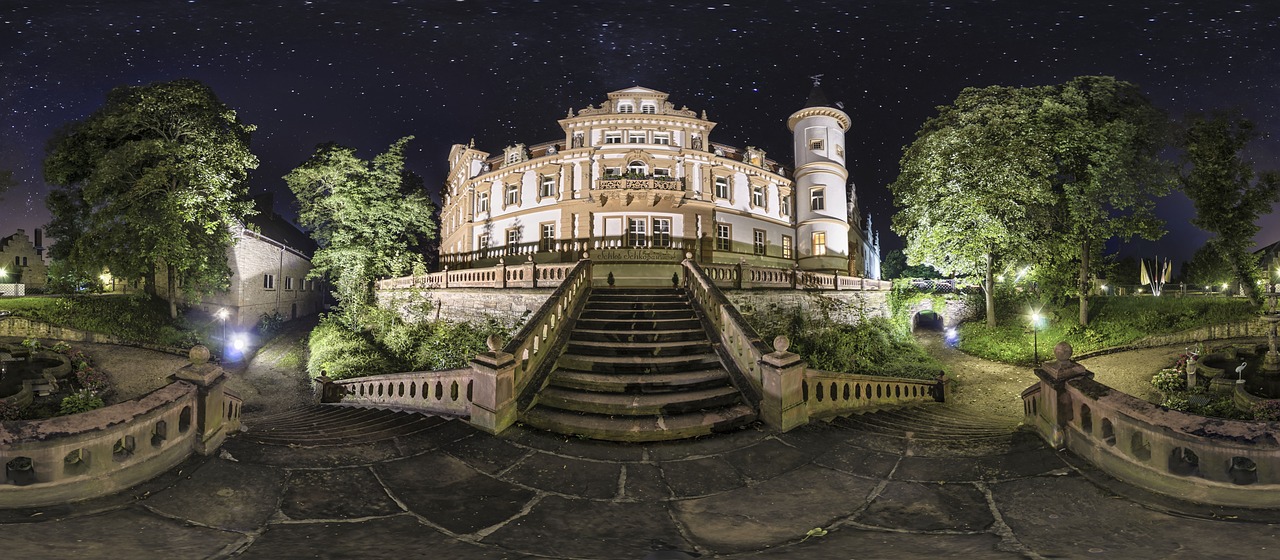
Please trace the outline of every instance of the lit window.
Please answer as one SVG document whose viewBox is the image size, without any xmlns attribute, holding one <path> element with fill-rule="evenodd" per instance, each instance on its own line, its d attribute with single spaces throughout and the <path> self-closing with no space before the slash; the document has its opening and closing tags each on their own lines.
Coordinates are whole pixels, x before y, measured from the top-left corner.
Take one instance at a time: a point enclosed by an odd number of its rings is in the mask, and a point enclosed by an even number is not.
<svg viewBox="0 0 1280 560">
<path fill-rule="evenodd" d="M 766 232 L 763 230 L 755 229 L 753 232 L 753 251 L 755 255 L 764 255 L 766 248 Z"/>
<path fill-rule="evenodd" d="M 824 151 L 824 140 L 820 139 L 810 140 L 810 150 L 815 151 Z"/>
<path fill-rule="evenodd" d="M 553 197 L 556 193 L 555 177 L 550 175 L 546 176 L 543 176 L 541 180 L 539 194 L 540 197 Z"/>
<path fill-rule="evenodd" d="M 510 163 L 516 163 L 520 161 L 520 155 L 517 151 L 513 151 L 508 155 L 507 162 Z"/>
<path fill-rule="evenodd" d="M 628 174 L 643 175 L 647 174 L 647 165 L 640 161 L 631 161 L 627 166 L 627 170 Z"/>
<path fill-rule="evenodd" d="M 628 143 L 646 143 L 646 134 L 642 131 L 630 131 L 628 134 Z"/>
<path fill-rule="evenodd" d="M 519 201 L 519 184 L 511 184 L 506 186 L 505 197 L 505 205 L 516 205 Z"/>
<path fill-rule="evenodd" d="M 660 145 L 670 145 L 670 134 L 664 132 L 662 133 L 654 133 L 653 138 L 653 143 Z"/>
<path fill-rule="evenodd" d="M 606 131 L 604 134 L 604 144 L 618 144 L 622 143 L 622 133 L 619 131 Z"/>
<path fill-rule="evenodd" d="M 815 188 L 811 190 L 811 210 L 816 211 L 825 209 L 825 193 L 823 188 Z"/>
<path fill-rule="evenodd" d="M 792 237 L 783 235 L 782 240 L 782 257 L 788 259 L 792 258 Z"/>
<path fill-rule="evenodd" d="M 656 247 L 671 247 L 671 220 L 667 218 L 654 218 L 653 223 L 653 245 Z"/>
<path fill-rule="evenodd" d="M 731 246 L 731 232 L 730 225 L 726 224 L 716 224 L 716 249 L 726 251 L 730 250 Z"/>
<path fill-rule="evenodd" d="M 730 192 L 728 178 L 726 177 L 715 177 L 714 182 L 714 193 L 715 197 L 728 199 Z"/>
<path fill-rule="evenodd" d="M 548 252 L 553 249 L 555 238 L 555 223 L 546 223 L 541 225 L 540 251 Z"/>
<path fill-rule="evenodd" d="M 618 103 L 618 113 L 634 113 L 634 105 L 630 103 Z"/>
<path fill-rule="evenodd" d="M 274 275 L 270 274 L 264 274 L 264 285 L 263 283 L 264 288 L 269 290 L 274 289 Z"/>
<path fill-rule="evenodd" d="M 641 103 L 641 113 L 646 114 L 656 114 L 656 105 L 652 103 Z"/>
<path fill-rule="evenodd" d="M 826 254 L 826 237 L 825 232 L 818 231 L 820 232 L 813 232 L 812 234 L 813 256 L 821 256 Z"/>
<path fill-rule="evenodd" d="M 478 213 L 485 213 L 489 211 L 489 193 L 486 192 L 477 194 L 476 211 Z"/>
<path fill-rule="evenodd" d="M 754 186 L 752 190 L 752 205 L 763 208 L 765 205 L 765 192 L 763 186 Z"/>
<path fill-rule="evenodd" d="M 786 195 L 781 198 L 781 203 L 780 212 L 782 216 L 790 216 L 791 212 L 791 195 Z"/>
<path fill-rule="evenodd" d="M 628 236 L 628 245 L 634 247 L 643 247 L 647 245 L 646 224 L 646 220 L 642 218 L 638 219 L 629 219 Z"/>
</svg>

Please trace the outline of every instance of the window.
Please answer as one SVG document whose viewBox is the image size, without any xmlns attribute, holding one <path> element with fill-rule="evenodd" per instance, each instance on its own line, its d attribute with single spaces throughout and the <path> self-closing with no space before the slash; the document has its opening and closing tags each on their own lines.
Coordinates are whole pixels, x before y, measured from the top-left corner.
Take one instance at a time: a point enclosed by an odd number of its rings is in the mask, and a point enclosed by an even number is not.
<svg viewBox="0 0 1280 560">
<path fill-rule="evenodd" d="M 629 103 L 618 103 L 618 113 L 634 113 L 634 104 L 627 102 Z"/>
<path fill-rule="evenodd" d="M 826 237 L 825 232 L 818 231 L 812 233 L 813 256 L 821 256 L 826 254 Z"/>
<path fill-rule="evenodd" d="M 520 154 L 516 151 L 512 151 L 507 158 L 507 163 L 516 163 L 520 161 Z"/>
<path fill-rule="evenodd" d="M 519 228 L 507 230 L 507 249 L 509 253 L 512 253 L 521 240 L 521 233 Z"/>
<path fill-rule="evenodd" d="M 786 195 L 781 198 L 780 212 L 782 216 L 791 216 L 791 195 Z"/>
<path fill-rule="evenodd" d="M 653 246 L 667 248 L 671 247 L 671 220 L 668 218 L 654 218 L 653 223 Z"/>
<path fill-rule="evenodd" d="M 516 205 L 519 201 L 519 184 L 511 184 L 506 186 L 505 203 L 507 205 Z"/>
<path fill-rule="evenodd" d="M 633 218 L 628 220 L 628 245 L 632 247 L 643 247 L 647 245 L 646 224 L 646 220 L 642 218 Z"/>
<path fill-rule="evenodd" d="M 837 144 L 835 147 L 836 152 L 837 156 L 843 158 L 844 156 L 844 149 L 842 145 Z"/>
<path fill-rule="evenodd" d="M 539 194 L 540 197 L 554 197 L 556 194 L 556 183 L 555 176 L 552 175 L 542 176 L 540 185 Z"/>
<path fill-rule="evenodd" d="M 489 193 L 486 192 L 477 194 L 476 209 L 476 213 L 485 213 L 489 211 Z"/>
<path fill-rule="evenodd" d="M 824 151 L 824 140 L 820 139 L 814 139 L 809 141 L 810 150 L 815 151 Z"/>
<path fill-rule="evenodd" d="M 628 134 L 628 143 L 646 143 L 646 134 L 642 131 L 630 131 Z"/>
<path fill-rule="evenodd" d="M 554 247 L 555 237 L 555 223 L 545 223 L 541 225 L 540 247 L 540 251 L 547 252 L 552 251 Z"/>
<path fill-rule="evenodd" d="M 287 290 L 293 290 L 293 277 L 284 277 L 285 283 L 284 289 Z"/>
<path fill-rule="evenodd" d="M 646 114 L 656 114 L 656 106 L 654 103 L 644 102 L 641 105 L 641 113 Z"/>
<path fill-rule="evenodd" d="M 716 249 L 726 251 L 730 250 L 731 246 L 731 232 L 730 225 L 726 224 L 716 224 Z"/>
<path fill-rule="evenodd" d="M 825 209 L 825 192 L 823 188 L 815 188 L 811 190 L 811 210 L 816 211 Z"/>
<path fill-rule="evenodd" d="M 619 131 L 606 131 L 604 134 L 604 144 L 618 144 L 622 143 L 622 133 Z"/>
<path fill-rule="evenodd" d="M 644 162 L 638 161 L 631 161 L 627 167 L 627 172 L 630 174 L 643 175 L 647 175 L 647 166 Z"/>
<path fill-rule="evenodd" d="M 480 250 L 487 249 L 491 246 L 491 238 L 489 233 L 481 233 L 478 237 L 477 245 Z"/>
<path fill-rule="evenodd" d="M 728 199 L 730 194 L 729 183 L 727 177 L 715 177 L 714 182 L 714 193 L 715 197 Z"/>
<path fill-rule="evenodd" d="M 752 191 L 752 205 L 763 208 L 765 205 L 765 191 L 764 186 L 753 186 Z"/>
<path fill-rule="evenodd" d="M 792 244 L 793 242 L 791 237 L 784 235 L 782 238 L 782 257 L 788 259 L 792 258 Z"/>
<path fill-rule="evenodd" d="M 653 143 L 660 145 L 670 145 L 670 134 L 665 132 L 656 133 L 655 132 L 653 136 Z"/>
<path fill-rule="evenodd" d="M 670 177 L 671 175 L 670 170 L 665 168 L 655 168 L 653 171 L 653 175 L 656 177 Z"/>
<path fill-rule="evenodd" d="M 270 274 L 264 274 L 264 284 L 263 282 L 264 289 L 270 290 L 274 290 L 274 275 Z"/>
<path fill-rule="evenodd" d="M 756 229 L 753 232 L 753 251 L 755 255 L 765 255 L 766 249 L 766 233 L 764 230 Z"/>
</svg>

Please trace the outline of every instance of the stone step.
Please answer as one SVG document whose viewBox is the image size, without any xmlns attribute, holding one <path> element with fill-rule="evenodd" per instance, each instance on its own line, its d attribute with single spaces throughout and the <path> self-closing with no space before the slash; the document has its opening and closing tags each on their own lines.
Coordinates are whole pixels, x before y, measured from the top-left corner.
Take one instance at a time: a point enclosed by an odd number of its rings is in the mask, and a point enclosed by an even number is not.
<svg viewBox="0 0 1280 560">
<path fill-rule="evenodd" d="M 931 404 L 923 406 L 901 409 L 892 409 L 879 412 L 885 419 L 895 419 L 900 418 L 904 420 L 921 421 L 929 425 L 947 428 L 958 428 L 1004 432 L 1010 432 L 1017 423 L 1004 418 L 993 419 L 975 414 L 965 414 L 956 412 L 953 407 Z"/>
<path fill-rule="evenodd" d="M 658 392 L 705 388 L 731 384 L 729 373 L 720 367 L 702 370 L 668 373 L 646 374 L 630 374 L 602 373 L 559 369 L 553 372 L 549 381 L 550 385 L 572 389 L 612 393 Z"/>
<path fill-rule="evenodd" d="M 563 410 L 609 415 L 630 416 L 682 414 L 702 410 L 732 406 L 740 401 L 741 397 L 736 388 L 727 386 L 671 392 L 649 393 L 610 393 L 583 391 L 550 385 L 542 390 L 538 398 L 538 406 Z"/>
<path fill-rule="evenodd" d="M 600 373 L 632 374 L 673 373 L 720 367 L 720 361 L 716 354 L 709 352 L 701 354 L 674 356 L 596 356 L 576 354 L 566 352 L 560 356 L 557 362 L 557 368 Z"/>
<path fill-rule="evenodd" d="M 261 429 L 289 429 L 298 427 L 307 428 L 313 428 L 318 425 L 352 421 L 358 421 L 363 418 L 377 413 L 365 409 L 312 405 L 307 407 L 294 409 L 266 417 L 252 419 L 248 424 Z"/>
<path fill-rule="evenodd" d="M 616 297 L 628 299 L 637 298 L 637 299 L 652 298 L 687 298 L 687 294 L 683 289 L 667 288 L 624 288 L 602 287 L 593 289 L 590 297 Z"/>
<path fill-rule="evenodd" d="M 651 319 L 647 320 L 606 318 L 580 318 L 575 323 L 575 331 L 579 329 L 595 331 L 621 332 L 625 333 L 658 331 L 702 329 L 701 322 L 695 317 L 691 317 L 672 319 Z"/>
<path fill-rule="evenodd" d="M 599 319 L 615 321 L 644 321 L 667 320 L 671 319 L 680 320 L 696 319 L 696 315 L 692 309 L 685 307 L 684 309 L 662 310 L 621 310 L 605 309 L 585 310 L 580 314 L 579 319 Z"/>
<path fill-rule="evenodd" d="M 420 414 L 372 408 L 361 407 L 357 409 L 365 413 L 369 419 L 358 426 L 350 426 L 339 423 L 322 423 L 313 429 L 307 430 L 296 428 L 288 430 L 251 430 L 244 436 L 261 443 L 276 445 L 305 445 L 309 446 L 336 445 L 380 440 L 415 433 L 439 424 L 439 419 Z M 328 405 L 324 408 L 357 408 Z"/>
<path fill-rule="evenodd" d="M 423 416 L 421 420 L 406 421 L 375 431 L 363 431 L 358 433 L 342 434 L 333 434 L 323 433 L 310 436 L 282 437 L 249 437 L 259 444 L 298 447 L 318 447 L 356 445 L 409 436 L 427 431 L 435 428 L 438 424 L 430 421 L 428 417 Z"/>
<path fill-rule="evenodd" d="M 585 341 L 571 339 L 566 346 L 565 352 L 577 355 L 590 356 L 635 356 L 639 357 L 678 356 L 709 353 L 713 350 L 709 341 L 701 340 L 666 342 L 609 342 Z"/>
<path fill-rule="evenodd" d="M 595 439 L 626 442 L 666 441 L 689 438 L 733 431 L 749 426 L 756 420 L 756 414 L 750 406 L 741 403 L 734 406 L 675 415 L 653 416 L 615 416 L 577 413 L 535 406 L 521 419 L 528 425 L 545 430 Z"/>
<path fill-rule="evenodd" d="M 622 343 L 645 343 L 668 342 L 697 340 L 706 341 L 707 337 L 703 329 L 681 329 L 637 331 L 603 330 L 576 328 L 570 335 L 570 342 L 583 341 Z"/>
<path fill-rule="evenodd" d="M 689 303 L 683 300 L 634 302 L 589 300 L 584 307 L 584 311 L 654 311 L 689 310 Z"/>
<path fill-rule="evenodd" d="M 342 422 L 328 422 L 318 423 L 312 426 L 296 426 L 284 429 L 271 427 L 261 428 L 255 431 L 256 436 L 285 438 L 296 437 L 307 437 L 317 434 L 327 434 L 337 436 L 348 434 L 357 434 L 367 431 L 376 431 L 421 417 L 420 415 L 403 412 L 391 411 L 385 411 L 369 408 L 363 408 L 367 413 L 358 421 Z"/>
<path fill-rule="evenodd" d="M 886 416 L 879 412 L 850 416 L 840 423 L 852 428 L 894 435 L 910 432 L 921 437 L 949 439 L 981 439 L 1006 437 L 1012 432 L 1007 429 L 993 429 L 977 427 L 963 427 L 934 424 L 922 419 L 907 421 Z"/>
</svg>

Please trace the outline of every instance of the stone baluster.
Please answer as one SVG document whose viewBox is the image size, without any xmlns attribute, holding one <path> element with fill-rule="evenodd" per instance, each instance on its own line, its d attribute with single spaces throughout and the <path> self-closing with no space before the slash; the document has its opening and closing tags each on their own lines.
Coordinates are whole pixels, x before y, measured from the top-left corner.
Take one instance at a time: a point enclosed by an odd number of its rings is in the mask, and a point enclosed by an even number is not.
<svg viewBox="0 0 1280 560">
<path fill-rule="evenodd" d="M 777 336 L 772 343 L 776 351 L 764 355 L 761 360 L 762 372 L 762 399 L 760 405 L 762 419 L 767 425 L 784 432 L 801 425 L 808 423 L 809 418 L 807 406 L 802 393 L 802 386 L 807 365 L 797 354 L 788 351 L 790 343 L 786 336 Z"/>
</svg>

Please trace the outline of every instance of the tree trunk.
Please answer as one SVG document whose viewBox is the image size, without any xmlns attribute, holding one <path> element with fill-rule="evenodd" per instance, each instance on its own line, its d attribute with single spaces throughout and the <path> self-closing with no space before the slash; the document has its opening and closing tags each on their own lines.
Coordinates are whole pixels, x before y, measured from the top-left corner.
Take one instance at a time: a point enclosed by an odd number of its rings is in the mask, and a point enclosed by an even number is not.
<svg viewBox="0 0 1280 560">
<path fill-rule="evenodd" d="M 148 296 L 155 297 L 157 296 L 156 283 L 156 274 L 154 263 L 149 266 L 144 278 L 144 291 Z"/>
<path fill-rule="evenodd" d="M 994 273 L 993 269 L 994 265 L 994 254 L 989 251 L 986 255 L 986 263 L 984 283 L 986 322 L 988 326 L 993 327 L 996 325 L 994 298 Z"/>
<path fill-rule="evenodd" d="M 178 319 L 177 296 L 177 280 L 175 277 L 175 267 L 171 266 L 167 266 L 168 294 L 171 319 Z"/>
<path fill-rule="evenodd" d="M 1236 280 L 1240 285 L 1240 289 L 1253 305 L 1257 306 L 1261 306 L 1263 302 L 1261 297 L 1254 285 L 1254 280 L 1244 273 L 1244 268 L 1240 260 L 1237 255 L 1232 255 L 1229 259 Z"/>
<path fill-rule="evenodd" d="M 1088 326 L 1088 304 L 1089 282 L 1089 263 L 1090 251 L 1089 240 L 1086 238 L 1082 243 L 1082 250 L 1079 283 L 1079 324 L 1082 326 Z"/>
</svg>

